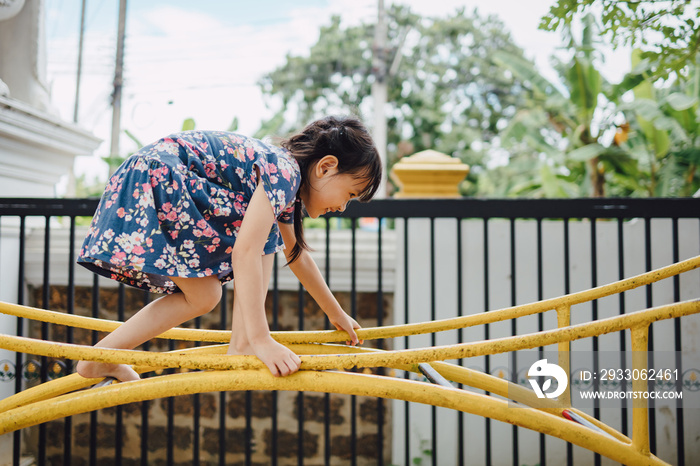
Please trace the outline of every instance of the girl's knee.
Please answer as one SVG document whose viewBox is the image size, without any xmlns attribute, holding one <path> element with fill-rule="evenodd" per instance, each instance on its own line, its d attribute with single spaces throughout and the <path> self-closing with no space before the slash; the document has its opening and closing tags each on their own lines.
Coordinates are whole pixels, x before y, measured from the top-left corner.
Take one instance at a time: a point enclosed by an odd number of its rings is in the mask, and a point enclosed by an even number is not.
<svg viewBox="0 0 700 466">
<path fill-rule="evenodd" d="M 194 310 L 197 315 L 201 315 L 210 312 L 220 301 L 222 294 L 222 285 L 216 277 L 207 277 L 204 279 L 198 279 L 198 282 L 193 286 L 189 286 L 185 288 L 180 287 L 184 294 L 187 301 Z"/>
<path fill-rule="evenodd" d="M 221 299 L 222 295 L 222 288 L 221 284 L 218 279 L 208 281 L 206 286 L 202 288 L 202 292 L 200 294 L 201 304 L 203 313 L 207 313 L 214 309 L 215 306 L 217 306 Z"/>
</svg>

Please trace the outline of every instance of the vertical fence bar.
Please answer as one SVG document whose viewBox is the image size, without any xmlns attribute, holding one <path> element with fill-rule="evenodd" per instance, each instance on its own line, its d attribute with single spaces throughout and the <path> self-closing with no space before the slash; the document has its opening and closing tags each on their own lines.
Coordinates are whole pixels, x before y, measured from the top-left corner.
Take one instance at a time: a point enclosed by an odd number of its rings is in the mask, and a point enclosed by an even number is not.
<svg viewBox="0 0 700 466">
<path fill-rule="evenodd" d="M 149 434 L 149 414 L 150 400 L 144 400 L 141 404 L 141 425 L 140 432 L 141 436 L 140 443 L 140 454 L 141 452 L 140 460 L 141 466 L 149 466 L 148 456 Z M 146 291 L 144 291 L 143 298 L 143 308 L 150 303 L 150 294 Z M 145 342 L 142 346 L 143 351 L 148 351 L 150 344 L 149 342 Z M 142 377 L 148 377 L 148 374 L 143 374 Z"/>
<path fill-rule="evenodd" d="M 75 293 L 75 236 L 76 218 L 73 214 L 70 218 L 69 234 L 68 261 L 68 278 L 67 301 L 67 314 L 74 315 Z M 64 422 L 64 448 L 63 463 L 67 465 L 72 464 L 72 417 L 68 416 Z M 66 341 L 73 344 L 73 326 L 66 326 Z M 73 363 L 70 359 L 66 359 L 66 375 L 73 373 Z"/>
<path fill-rule="evenodd" d="M 595 217 L 590 217 L 590 233 L 591 255 L 591 287 L 597 287 L 597 222 Z M 593 359 L 593 372 L 597 374 L 599 369 L 599 338 L 594 336 L 592 339 Z M 592 310 L 592 321 L 598 320 L 598 303 L 596 299 L 591 302 Z M 600 408 L 598 399 L 594 399 L 594 404 L 593 415 L 596 419 L 600 419 Z M 594 456 L 594 462 L 595 466 L 601 466 L 601 457 L 597 452 Z M 597 392 L 599 389 L 599 382 L 596 377 L 593 382 L 593 390 Z"/>
<path fill-rule="evenodd" d="M 510 236 L 510 260 L 511 286 L 510 290 L 511 294 L 511 306 L 515 306 L 517 302 L 516 293 L 517 276 L 516 269 L 516 243 L 515 218 L 509 218 Z M 512 425 L 513 444 L 512 461 L 513 466 L 520 466 L 519 457 L 518 426 Z M 516 384 L 518 383 L 517 376 L 517 352 L 511 352 L 511 381 Z M 516 319 L 511 319 L 511 335 L 517 335 L 517 323 Z"/>
<path fill-rule="evenodd" d="M 484 312 L 488 312 L 490 308 L 489 292 L 489 218 L 483 218 L 483 242 L 484 278 Z M 492 466 L 491 438 L 491 419 L 485 418 L 485 434 L 486 462 L 487 466 Z M 487 354 L 485 357 L 484 370 L 486 374 L 491 374 L 490 362 L 490 358 Z M 484 324 L 484 340 L 490 340 L 490 333 L 489 324 Z M 486 393 L 489 397 L 491 393 Z"/>
<path fill-rule="evenodd" d="M 676 431 L 677 453 L 677 462 L 678 466 L 685 466 L 684 419 L 683 402 L 682 398 L 676 398 Z M 675 366 L 679 373 L 683 374 L 682 347 L 682 334 L 680 318 L 674 318 L 674 336 Z M 679 232 L 678 225 L 679 219 L 675 216 L 672 220 L 672 248 L 673 262 L 676 263 L 680 261 L 679 246 Z M 680 302 L 680 276 L 676 275 L 673 278 L 673 296 L 674 302 Z M 676 383 L 676 390 L 680 393 L 682 390 L 682 380 L 677 378 Z"/>
<path fill-rule="evenodd" d="M 382 224 L 383 219 L 380 216 L 377 220 L 378 227 L 377 234 L 377 279 L 378 283 L 377 298 L 377 326 L 381 328 L 384 324 L 383 288 L 382 233 L 383 229 Z M 378 396 L 377 401 L 377 411 L 378 415 L 377 420 L 377 465 L 383 466 L 384 462 L 384 400 Z M 381 376 L 385 375 L 385 368 L 378 368 L 377 374 Z M 384 349 L 384 342 L 382 338 L 378 342 L 378 349 Z"/>
<path fill-rule="evenodd" d="M 249 466 L 252 464 L 253 444 L 253 433 L 254 435 L 252 424 L 252 391 L 249 390 L 245 392 L 245 418 L 246 422 L 245 433 L 245 465 Z"/>
<path fill-rule="evenodd" d="M 50 249 L 50 222 L 51 216 L 45 216 L 44 237 L 43 270 L 42 297 L 42 307 L 45 309 L 50 309 L 50 285 L 49 281 Z M 47 441 L 46 423 L 39 424 L 38 449 L 38 456 L 37 458 L 38 466 L 44 466 L 46 463 L 46 450 L 45 446 Z M 41 355 L 40 362 L 40 379 L 41 383 L 45 383 L 48 379 L 48 358 Z M 45 340 L 49 340 L 49 324 L 45 322 L 41 322 L 41 339 Z"/>
<path fill-rule="evenodd" d="M 199 392 L 192 395 L 193 407 L 193 416 L 192 439 L 193 444 L 192 449 L 192 466 L 200 466 L 200 433 L 201 425 L 200 421 L 201 409 L 201 400 Z M 195 328 L 197 329 L 201 329 L 201 316 L 197 316 L 194 320 Z M 201 341 L 194 341 L 194 347 L 201 347 Z M 226 289 L 222 289 L 222 295 L 225 290 Z"/>
<path fill-rule="evenodd" d="M 115 453 L 114 460 L 116 466 L 122 466 L 122 449 L 123 441 L 122 437 L 123 419 L 123 406 L 118 404 L 115 408 Z M 124 322 L 125 318 L 125 285 L 121 282 L 118 286 L 118 313 L 117 318 L 120 322 Z"/>
<path fill-rule="evenodd" d="M 457 291 L 457 318 L 462 315 L 463 302 L 462 283 L 463 279 L 462 268 L 462 219 L 457 217 L 457 246 L 457 269 L 456 273 Z M 464 456 L 465 452 L 463 439 L 465 430 L 464 423 L 464 413 L 459 410 L 457 414 L 458 436 L 458 466 L 464 466 Z M 464 339 L 463 333 L 463 328 L 460 327 L 457 331 L 457 338 L 459 343 L 462 343 Z M 463 359 L 458 359 L 458 365 L 463 367 Z M 463 388 L 463 384 L 458 385 L 459 390 Z"/>
<path fill-rule="evenodd" d="M 174 466 L 175 459 L 174 458 L 174 397 L 168 397 L 166 402 L 167 406 L 167 429 L 166 452 L 166 464 L 169 466 Z M 175 351 L 175 344 L 174 340 L 170 339 L 168 341 L 168 347 L 169 351 Z M 176 373 L 176 369 L 168 369 L 166 373 L 172 374 Z"/>
<path fill-rule="evenodd" d="M 89 462 L 90 466 L 96 466 L 97 462 L 97 417 L 98 411 L 91 411 L 90 415 L 89 456 Z M 99 318 L 99 300 L 100 296 L 99 279 L 97 274 L 93 274 L 92 295 L 92 318 Z M 98 331 L 91 331 L 91 341 L 93 346 L 98 342 Z"/>
<path fill-rule="evenodd" d="M 254 435 L 252 424 L 252 391 L 248 390 L 245 393 L 245 422 L 246 422 L 244 439 L 245 443 L 245 465 L 248 466 L 252 465 L 253 441 L 253 433 Z"/>
<path fill-rule="evenodd" d="M 330 466 L 331 462 L 331 438 L 330 425 L 331 415 L 330 411 L 331 405 L 329 393 L 324 393 L 324 462 L 325 466 Z M 331 233 L 330 224 L 330 218 L 325 218 L 325 256 L 324 260 L 325 276 L 326 282 L 330 288 L 330 264 L 331 244 L 330 237 Z M 324 321 L 324 329 L 326 330 L 330 329 L 330 323 L 327 317 Z"/>
<path fill-rule="evenodd" d="M 226 459 L 226 447 L 227 443 L 226 434 L 226 404 L 227 392 L 223 391 L 219 393 L 219 414 L 218 418 L 219 426 L 219 465 L 224 466 L 227 464 Z M 228 298 L 228 293 L 225 287 L 222 293 L 220 304 L 220 327 L 222 330 L 226 330 L 228 326 L 227 321 L 227 310 L 232 307 L 227 306 Z"/>
<path fill-rule="evenodd" d="M 357 218 L 351 218 L 351 317 L 357 320 L 357 266 L 356 262 L 357 248 L 356 240 Z M 351 465 L 356 466 L 357 462 L 357 396 L 351 395 L 351 440 L 350 444 L 351 448 Z"/>
<path fill-rule="evenodd" d="M 404 283 L 404 323 L 408 324 L 410 322 L 409 309 L 409 242 L 409 224 L 408 217 L 403 217 L 404 226 L 403 251 L 404 275 L 403 279 Z M 404 461 L 407 465 L 410 460 L 410 402 L 404 401 L 405 424 L 404 427 Z M 409 336 L 404 336 L 404 348 L 409 350 Z M 410 379 L 410 371 L 404 371 L 404 379 Z"/>
<path fill-rule="evenodd" d="M 436 262 L 435 257 L 436 253 L 435 244 L 435 218 L 431 216 L 430 221 L 430 317 L 431 321 L 436 321 Z M 437 459 L 438 451 L 437 410 L 435 406 L 431 406 L 431 429 L 432 451 L 431 460 L 433 466 L 439 465 Z M 430 335 L 430 340 L 432 348 L 436 346 L 436 335 L 433 331 Z"/>
<path fill-rule="evenodd" d="M 621 280 L 625 278 L 624 257 L 624 218 L 617 218 L 618 265 L 618 279 Z M 621 400 L 621 430 L 623 435 L 627 435 L 628 429 L 628 404 L 626 398 Z M 625 332 L 620 332 L 619 336 L 620 340 L 620 366 L 623 371 L 626 369 L 626 343 Z M 625 292 L 618 293 L 619 299 L 619 314 L 624 315 L 626 311 Z M 627 392 L 627 381 L 623 378 L 621 382 L 622 391 Z"/>
<path fill-rule="evenodd" d="M 570 273 L 570 241 L 569 218 L 563 218 L 563 237 L 564 273 L 564 294 L 570 294 L 570 279 L 571 281 Z M 573 466 L 573 443 L 567 442 L 566 449 L 567 453 L 566 458 L 567 466 Z"/>
<path fill-rule="evenodd" d="M 656 454 L 656 425 L 655 399 L 650 399 L 648 406 L 649 430 L 649 448 L 652 454 Z M 652 270 L 652 260 L 651 247 L 652 243 L 651 230 L 651 218 L 647 217 L 645 219 L 645 271 L 648 272 Z M 648 367 L 654 367 L 653 350 L 654 352 L 654 342 L 653 323 L 648 326 Z M 649 308 L 653 307 L 652 285 L 646 285 L 646 307 Z M 653 381 L 651 381 L 652 385 L 653 390 Z"/>
<path fill-rule="evenodd" d="M 19 243 L 18 266 L 18 287 L 17 292 L 18 300 L 18 304 L 24 305 L 25 250 L 26 244 L 25 235 L 26 237 L 26 218 L 23 214 L 20 218 Z M 15 393 L 22 391 L 23 365 L 23 354 L 20 352 L 16 352 L 15 359 Z M 19 466 L 21 459 L 21 431 L 15 431 L 13 434 L 13 466 Z M 24 320 L 18 316 L 17 321 L 17 336 L 24 336 L 23 328 Z"/>
<path fill-rule="evenodd" d="M 252 463 L 252 457 L 253 451 L 252 447 L 253 441 L 253 435 L 254 435 L 252 423 L 252 391 L 248 390 L 244 394 L 245 414 L 245 426 L 244 435 L 245 447 L 244 449 L 245 465 L 250 466 Z M 262 285 L 266 287 L 270 285 L 266 283 Z M 264 301 L 263 303 L 263 310 L 264 308 Z"/>
<path fill-rule="evenodd" d="M 538 217 L 536 220 L 537 256 L 537 299 L 541 301 L 543 298 L 543 269 L 542 226 L 542 218 Z M 546 435 L 540 432 L 539 437 L 540 461 L 540 466 L 546 466 Z M 538 315 L 538 331 L 544 331 L 544 313 L 540 312 Z M 540 358 L 544 357 L 543 347 L 539 347 Z"/>
<path fill-rule="evenodd" d="M 278 463 L 278 449 L 277 445 L 278 441 L 278 391 L 272 391 L 271 419 L 271 434 L 270 457 L 271 465 L 276 466 Z M 275 254 L 273 261 L 273 288 L 272 305 L 273 309 L 272 316 L 272 330 L 276 332 L 279 328 L 279 281 L 278 258 L 278 254 Z"/>
<path fill-rule="evenodd" d="M 297 395 L 297 428 L 298 432 L 297 441 L 297 462 L 299 466 L 303 466 L 304 460 L 304 417 L 304 391 L 299 391 Z M 298 291 L 298 328 L 300 331 L 304 329 L 304 325 L 305 291 L 304 287 L 300 283 Z"/>
</svg>

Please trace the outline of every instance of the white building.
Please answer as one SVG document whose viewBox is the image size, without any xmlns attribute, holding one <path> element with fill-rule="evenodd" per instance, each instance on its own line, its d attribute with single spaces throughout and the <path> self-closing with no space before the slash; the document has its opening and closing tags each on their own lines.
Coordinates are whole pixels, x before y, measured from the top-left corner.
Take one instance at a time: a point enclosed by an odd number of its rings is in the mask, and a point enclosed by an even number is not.
<svg viewBox="0 0 700 466">
<path fill-rule="evenodd" d="M 60 178 L 71 174 L 75 156 L 93 153 L 101 141 L 75 124 L 61 120 L 51 108 L 51 97 L 46 82 L 46 72 L 43 0 L 2 0 L 0 4 L 0 197 L 54 197 L 56 185 Z M 18 218 L 2 218 L 0 225 L 0 301 L 16 302 L 18 283 L 17 271 L 18 261 Z M 16 333 L 16 318 L 0 315 L 0 332 L 12 334 Z M 10 452 L 12 436 L 0 436 L 0 451 Z M 14 384 L 0 384 L 0 399 L 14 393 Z M 13 358 L 13 354 L 0 349 L 0 360 Z"/>
</svg>

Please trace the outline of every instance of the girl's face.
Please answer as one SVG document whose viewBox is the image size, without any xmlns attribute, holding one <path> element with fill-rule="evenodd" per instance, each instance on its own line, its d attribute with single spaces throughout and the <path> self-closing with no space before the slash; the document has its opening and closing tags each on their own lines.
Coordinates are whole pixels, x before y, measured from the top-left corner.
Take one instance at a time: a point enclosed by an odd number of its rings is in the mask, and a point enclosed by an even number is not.
<svg viewBox="0 0 700 466">
<path fill-rule="evenodd" d="M 359 196 L 367 187 L 369 180 L 356 178 L 353 174 L 348 173 L 338 174 L 338 162 L 336 156 L 328 155 L 317 162 L 310 170 L 308 183 L 305 188 L 300 194 L 304 207 L 311 218 L 316 218 L 328 212 L 344 211 L 349 201 L 354 198 Z"/>
</svg>

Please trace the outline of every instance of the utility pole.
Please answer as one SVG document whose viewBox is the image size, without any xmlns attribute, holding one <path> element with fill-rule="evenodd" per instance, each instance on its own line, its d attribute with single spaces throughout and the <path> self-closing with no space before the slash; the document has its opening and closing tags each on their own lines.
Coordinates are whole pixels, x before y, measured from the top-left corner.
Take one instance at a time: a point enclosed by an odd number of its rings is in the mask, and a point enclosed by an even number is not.
<svg viewBox="0 0 700 466">
<path fill-rule="evenodd" d="M 73 122 L 78 123 L 79 103 L 79 98 L 81 82 L 82 67 L 83 49 L 85 26 L 86 0 L 82 0 L 80 28 L 78 52 L 77 73 L 75 98 L 73 118 Z"/>
<path fill-rule="evenodd" d="M 381 158 L 384 172 L 382 183 L 376 197 L 381 198 L 386 197 L 387 161 L 387 130 L 385 109 L 387 101 L 387 52 L 386 48 L 387 36 L 387 30 L 384 5 L 384 0 L 378 0 L 378 13 L 374 36 L 373 51 L 372 73 L 374 77 L 374 81 L 372 85 L 373 111 L 374 111 L 373 122 L 373 137 L 378 151 Z"/>
<path fill-rule="evenodd" d="M 119 140 L 121 129 L 120 125 L 121 113 L 121 102 L 123 82 L 124 49 L 125 37 L 125 28 L 127 5 L 127 0 L 120 0 L 119 5 L 119 17 L 117 47 L 115 73 L 113 84 L 112 105 L 113 109 L 111 138 L 109 158 L 119 157 Z M 114 169 L 110 166 L 110 177 Z"/>
</svg>

